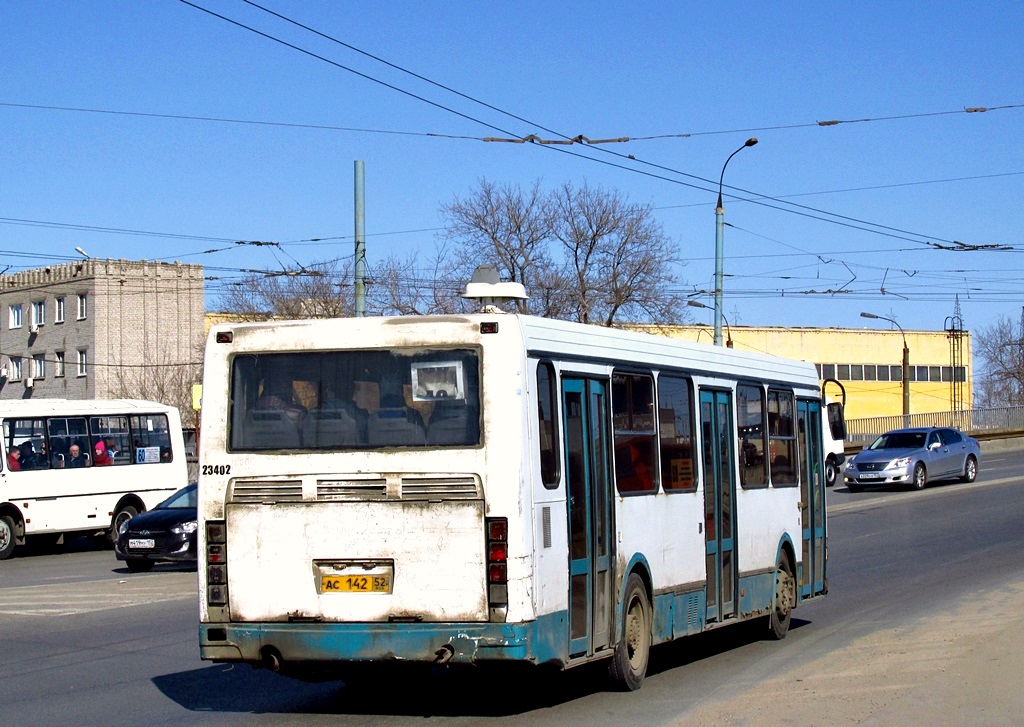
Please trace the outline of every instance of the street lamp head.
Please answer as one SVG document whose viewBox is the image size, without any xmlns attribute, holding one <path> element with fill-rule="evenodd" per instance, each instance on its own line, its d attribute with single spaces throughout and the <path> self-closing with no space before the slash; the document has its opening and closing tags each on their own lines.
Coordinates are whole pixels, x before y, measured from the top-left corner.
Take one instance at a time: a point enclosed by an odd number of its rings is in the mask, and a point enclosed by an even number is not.
<svg viewBox="0 0 1024 727">
<path fill-rule="evenodd" d="M 866 312 L 861 312 L 860 315 L 861 317 L 871 319 L 877 319 L 880 317 L 872 313 Z"/>
<path fill-rule="evenodd" d="M 90 256 L 80 247 L 76 247 L 73 249 L 84 257 L 88 259 Z"/>
<path fill-rule="evenodd" d="M 755 145 L 758 143 L 758 139 L 752 137 L 745 142 L 744 146 L 746 147 L 750 147 Z"/>
<path fill-rule="evenodd" d="M 713 307 L 694 300 L 687 301 L 687 306 L 692 307 L 706 309 L 713 309 Z"/>
</svg>

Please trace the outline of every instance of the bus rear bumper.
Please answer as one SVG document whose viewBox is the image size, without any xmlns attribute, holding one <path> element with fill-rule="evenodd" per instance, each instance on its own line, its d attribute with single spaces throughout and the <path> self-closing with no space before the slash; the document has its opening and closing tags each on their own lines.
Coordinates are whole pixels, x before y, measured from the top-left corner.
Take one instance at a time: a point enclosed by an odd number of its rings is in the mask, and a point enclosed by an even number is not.
<svg viewBox="0 0 1024 727">
<path fill-rule="evenodd" d="M 199 624 L 200 655 L 202 659 L 220 662 L 244 662 L 285 671 L 292 666 L 346 662 L 476 663 L 486 661 L 523 662 L 535 664 L 564 664 L 568 639 L 566 615 L 559 613 L 523 623 L 371 623 L 305 623 Z"/>
</svg>

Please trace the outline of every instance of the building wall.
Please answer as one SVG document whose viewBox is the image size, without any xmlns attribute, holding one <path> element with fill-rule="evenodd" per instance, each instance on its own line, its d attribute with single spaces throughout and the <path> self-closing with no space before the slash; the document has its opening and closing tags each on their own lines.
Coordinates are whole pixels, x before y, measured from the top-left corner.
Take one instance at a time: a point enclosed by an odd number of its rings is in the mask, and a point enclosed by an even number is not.
<svg viewBox="0 0 1024 727">
<path fill-rule="evenodd" d="M 856 370 L 851 370 L 846 379 L 839 377 L 847 393 L 847 418 L 903 414 L 902 381 L 877 381 L 878 367 L 889 367 L 890 379 L 896 374 L 891 369 L 901 370 L 903 357 L 903 335 L 897 330 L 875 329 L 757 327 L 735 326 L 730 330 L 734 348 L 804 360 L 817 364 L 821 376 L 824 365 L 854 367 L 861 366 L 859 381 L 852 378 Z M 951 364 L 951 341 L 946 331 L 905 331 L 911 367 L 929 367 L 929 371 L 919 373 L 945 380 L 917 380 L 917 369 L 912 373 L 910 387 L 911 413 L 925 413 L 951 410 L 953 403 L 953 386 Z M 961 340 L 962 383 L 960 388 L 963 406 L 969 408 L 973 399 L 972 381 L 973 375 L 970 332 L 964 331 Z M 713 344 L 713 330 L 711 326 L 689 325 L 674 327 L 649 327 L 654 332 L 709 344 Z M 873 367 L 876 380 L 864 380 L 864 366 Z"/>
<path fill-rule="evenodd" d="M 203 270 L 201 266 L 135 261 L 90 259 L 0 276 L 0 365 L 8 374 L 0 377 L 0 399 L 27 398 L 112 398 L 134 393 L 124 391 L 125 384 L 161 370 L 173 371 L 201 360 L 204 306 Z M 45 377 L 34 376 L 31 389 L 25 382 L 32 373 L 31 356 L 42 354 L 46 360 Z M 32 303 L 42 301 L 45 307 L 45 322 L 32 334 Z M 11 357 L 23 358 L 23 376 L 17 381 L 12 376 Z M 11 306 L 22 305 L 22 327 L 11 327 Z M 79 375 L 76 364 L 78 350 L 87 352 L 86 375 Z M 65 352 L 65 376 L 57 376 L 55 367 L 57 351 Z M 77 316 L 77 298 L 84 294 L 88 305 L 84 319 Z M 56 321 L 56 300 L 64 297 L 64 322 Z"/>
</svg>

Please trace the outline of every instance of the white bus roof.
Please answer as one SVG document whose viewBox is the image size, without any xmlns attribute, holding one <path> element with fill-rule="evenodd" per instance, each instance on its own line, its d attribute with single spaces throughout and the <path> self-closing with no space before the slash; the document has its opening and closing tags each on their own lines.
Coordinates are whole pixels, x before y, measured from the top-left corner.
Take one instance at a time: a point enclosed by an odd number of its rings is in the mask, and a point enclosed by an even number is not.
<svg viewBox="0 0 1024 727">
<path fill-rule="evenodd" d="M 379 337 L 363 335 L 372 330 L 393 332 L 392 341 L 397 338 L 422 345 L 423 335 L 408 337 L 410 331 L 422 332 L 424 325 L 440 326 L 495 321 L 503 327 L 511 323 L 521 330 L 526 348 L 533 355 L 606 362 L 631 363 L 647 366 L 683 369 L 695 373 L 784 382 L 817 390 L 820 382 L 816 368 L 809 362 L 697 343 L 649 333 L 525 315 L 497 313 L 476 313 L 460 315 L 345 318 L 220 324 L 211 329 L 211 341 L 217 331 L 250 332 L 257 335 L 260 330 L 279 332 L 292 329 L 302 343 L 301 350 L 357 349 L 358 345 L 335 346 L 321 342 L 342 340 L 365 342 L 370 348 L 379 345 Z M 307 334 L 309 327 L 321 327 L 325 330 L 312 337 Z M 266 350 L 287 350 L 275 345 Z M 328 332 L 336 326 L 339 336 Z"/>
<path fill-rule="evenodd" d="M 150 401 L 125 399 L 93 400 L 58 399 L 42 399 L 12 400 L 0 402 L 0 418 L 11 418 L 62 415 L 99 415 L 119 413 L 123 414 L 165 412 L 175 408 L 159 403 Z"/>
</svg>

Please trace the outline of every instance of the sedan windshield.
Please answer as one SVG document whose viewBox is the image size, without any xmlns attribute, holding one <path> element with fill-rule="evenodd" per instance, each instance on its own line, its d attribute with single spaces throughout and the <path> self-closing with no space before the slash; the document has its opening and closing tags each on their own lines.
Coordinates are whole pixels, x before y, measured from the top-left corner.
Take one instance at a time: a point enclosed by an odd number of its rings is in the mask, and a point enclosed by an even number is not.
<svg viewBox="0 0 1024 727">
<path fill-rule="evenodd" d="M 881 436 L 872 443 L 869 449 L 873 450 L 884 449 L 897 449 L 920 448 L 924 447 L 925 441 L 925 432 L 891 432 Z"/>
</svg>

